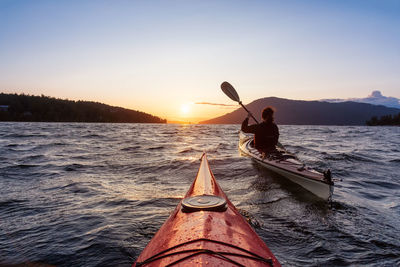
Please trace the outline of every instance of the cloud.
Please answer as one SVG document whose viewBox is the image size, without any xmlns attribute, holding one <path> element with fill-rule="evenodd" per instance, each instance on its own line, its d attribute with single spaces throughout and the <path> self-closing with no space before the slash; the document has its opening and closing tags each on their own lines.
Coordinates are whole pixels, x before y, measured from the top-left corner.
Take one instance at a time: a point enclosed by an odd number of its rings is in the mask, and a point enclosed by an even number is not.
<svg viewBox="0 0 400 267">
<path fill-rule="evenodd" d="M 197 102 L 194 104 L 209 105 L 221 106 L 226 107 L 238 107 L 238 105 L 234 105 L 222 104 L 217 103 L 203 102 Z"/>
<path fill-rule="evenodd" d="M 369 95 L 365 98 L 358 98 L 338 99 L 322 99 L 321 101 L 336 103 L 340 102 L 351 101 L 356 102 L 367 103 L 377 105 L 381 105 L 389 107 L 398 108 L 400 109 L 400 99 L 393 97 L 391 97 L 383 96 L 381 92 L 377 90 L 375 90 Z"/>
</svg>

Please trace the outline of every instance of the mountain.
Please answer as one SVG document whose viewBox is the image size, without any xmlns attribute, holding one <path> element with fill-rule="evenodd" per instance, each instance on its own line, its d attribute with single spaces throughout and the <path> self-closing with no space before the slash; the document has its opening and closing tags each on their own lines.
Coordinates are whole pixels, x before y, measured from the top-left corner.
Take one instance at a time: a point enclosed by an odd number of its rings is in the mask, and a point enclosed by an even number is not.
<svg viewBox="0 0 400 267">
<path fill-rule="evenodd" d="M 273 97 L 269 97 L 256 100 L 245 106 L 253 113 L 256 118 L 260 118 L 262 109 L 269 105 L 275 107 L 275 123 L 280 124 L 305 125 L 365 125 L 366 121 L 370 119 L 374 116 L 394 115 L 399 113 L 400 109 L 363 103 L 351 102 L 332 103 L 320 101 L 310 101 L 292 100 Z M 241 108 L 225 115 L 201 122 L 203 124 L 234 124 L 241 123 L 246 116 L 246 112 Z"/>
<path fill-rule="evenodd" d="M 389 107 L 398 108 L 400 109 L 400 99 L 393 97 L 391 97 L 383 96 L 381 92 L 379 91 L 373 91 L 372 93 L 365 98 L 359 98 L 339 99 L 323 99 L 319 101 L 322 101 L 336 103 L 349 101 L 356 102 L 373 104 L 377 105 L 381 105 Z"/>
<path fill-rule="evenodd" d="M 166 120 L 140 111 L 132 110 L 89 101 L 75 101 L 58 99 L 45 96 L 35 96 L 20 94 L 8 94 L 0 93 L 0 121 L 29 121 L 52 122 L 107 122 L 130 123 L 166 123 Z"/>
</svg>

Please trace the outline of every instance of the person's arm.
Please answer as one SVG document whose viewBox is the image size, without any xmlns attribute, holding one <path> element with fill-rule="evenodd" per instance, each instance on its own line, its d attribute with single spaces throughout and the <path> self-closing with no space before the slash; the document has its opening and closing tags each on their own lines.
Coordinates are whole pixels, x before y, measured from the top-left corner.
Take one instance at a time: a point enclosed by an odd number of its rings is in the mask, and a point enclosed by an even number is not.
<svg viewBox="0 0 400 267">
<path fill-rule="evenodd" d="M 276 124 L 274 124 L 274 131 L 273 138 L 273 142 L 275 146 L 278 144 L 279 134 L 279 130 Z"/>
<path fill-rule="evenodd" d="M 257 125 L 250 125 L 250 126 L 248 125 L 249 117 L 245 117 L 247 118 L 242 122 L 241 130 L 246 133 L 252 133 L 254 134 L 256 130 Z"/>
</svg>

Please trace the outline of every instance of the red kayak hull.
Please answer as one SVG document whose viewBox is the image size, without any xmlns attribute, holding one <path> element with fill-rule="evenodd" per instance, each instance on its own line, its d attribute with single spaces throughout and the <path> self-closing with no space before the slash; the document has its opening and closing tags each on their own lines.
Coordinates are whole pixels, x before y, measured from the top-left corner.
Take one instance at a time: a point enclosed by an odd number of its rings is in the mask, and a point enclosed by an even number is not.
<svg viewBox="0 0 400 267">
<path fill-rule="evenodd" d="M 200 195 L 200 203 L 204 195 L 219 197 L 226 201 L 225 207 L 214 210 L 201 209 L 188 212 L 182 209 L 182 201 L 144 249 L 133 266 L 237 266 L 280 266 L 278 261 L 266 245 L 227 198 L 217 183 L 209 167 L 207 159 L 204 153 L 197 176 L 183 200 Z"/>
</svg>

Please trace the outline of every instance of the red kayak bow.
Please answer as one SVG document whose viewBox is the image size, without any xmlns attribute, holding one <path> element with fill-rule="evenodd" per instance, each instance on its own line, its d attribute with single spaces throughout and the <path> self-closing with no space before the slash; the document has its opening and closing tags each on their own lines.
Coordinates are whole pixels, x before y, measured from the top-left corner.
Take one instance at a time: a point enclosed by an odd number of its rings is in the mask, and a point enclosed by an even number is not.
<svg viewBox="0 0 400 267">
<path fill-rule="evenodd" d="M 278 261 L 266 245 L 228 199 L 217 183 L 211 171 L 205 154 L 203 154 L 200 167 L 196 178 L 184 198 L 178 205 L 175 210 L 151 240 L 133 265 L 135 267 L 146 266 L 280 266 Z"/>
</svg>

